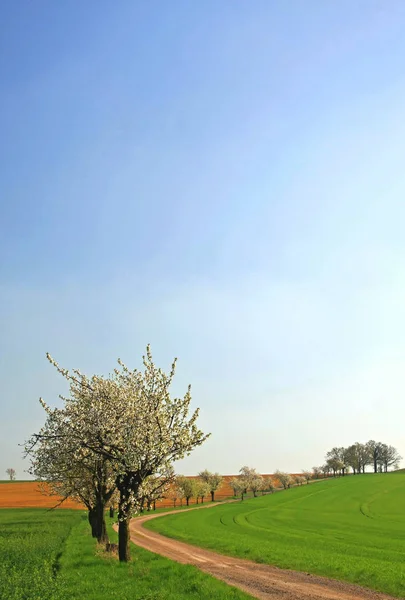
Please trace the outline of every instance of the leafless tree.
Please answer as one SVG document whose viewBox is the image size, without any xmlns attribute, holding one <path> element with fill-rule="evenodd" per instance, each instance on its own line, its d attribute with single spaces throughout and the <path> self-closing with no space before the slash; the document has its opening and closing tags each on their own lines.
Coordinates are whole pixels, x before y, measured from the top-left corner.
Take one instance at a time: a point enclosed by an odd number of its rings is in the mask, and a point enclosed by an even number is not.
<svg viewBox="0 0 405 600">
<path fill-rule="evenodd" d="M 389 467 L 398 468 L 399 463 L 402 458 L 395 447 L 383 444 L 381 449 L 380 456 L 380 462 L 383 468 L 383 472 L 388 472 Z"/>
<path fill-rule="evenodd" d="M 6 474 L 7 474 L 10 480 L 11 481 L 15 480 L 16 476 L 16 472 L 14 468 L 7 468 L 6 470 Z"/>
</svg>

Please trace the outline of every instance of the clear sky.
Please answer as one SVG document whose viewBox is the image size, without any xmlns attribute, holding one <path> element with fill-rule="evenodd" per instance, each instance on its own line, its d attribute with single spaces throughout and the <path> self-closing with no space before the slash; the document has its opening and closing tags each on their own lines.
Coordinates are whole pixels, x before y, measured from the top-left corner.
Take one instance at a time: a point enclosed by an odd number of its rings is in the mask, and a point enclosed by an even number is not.
<svg viewBox="0 0 405 600">
<path fill-rule="evenodd" d="M 200 425 L 213 436 L 177 468 L 190 475 L 203 468 L 234 474 L 245 463 L 267 473 L 279 469 L 295 471 L 321 464 L 329 447 L 374 439 L 395 445 L 405 457 L 405 36 L 405 3 L 401 1 L 245 0 L 87 1 L 20 0 L 2 6 L 0 46 L 0 371 L 1 391 L 0 480 L 8 467 L 15 467 L 18 478 L 26 477 L 20 444 L 43 424 L 44 413 L 37 400 L 42 395 L 52 406 L 66 386 L 45 359 L 47 350 L 66 368 L 77 367 L 90 374 L 112 372 L 117 357 L 136 367 L 149 341 L 157 364 L 168 367 L 174 355 L 179 359 L 175 391 L 182 393 L 191 382 L 194 406 L 201 407 Z"/>
</svg>

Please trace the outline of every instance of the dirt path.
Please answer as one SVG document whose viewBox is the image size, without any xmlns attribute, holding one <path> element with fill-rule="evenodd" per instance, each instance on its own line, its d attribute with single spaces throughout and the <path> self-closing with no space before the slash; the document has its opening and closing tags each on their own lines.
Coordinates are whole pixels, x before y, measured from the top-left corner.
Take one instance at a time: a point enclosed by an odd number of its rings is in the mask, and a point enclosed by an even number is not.
<svg viewBox="0 0 405 600">
<path fill-rule="evenodd" d="M 364 589 L 358 586 L 322 577 L 294 571 L 280 569 L 272 566 L 255 563 L 251 561 L 223 555 L 169 538 L 143 528 L 143 523 L 151 519 L 163 517 L 168 514 L 178 514 L 178 510 L 165 513 L 148 515 L 132 520 L 130 527 L 131 533 L 131 540 L 137 545 L 183 564 L 191 564 L 223 581 L 240 589 L 261 600 L 393 600 L 394 597 Z M 210 508 L 218 503 L 202 506 L 201 509 Z"/>
</svg>

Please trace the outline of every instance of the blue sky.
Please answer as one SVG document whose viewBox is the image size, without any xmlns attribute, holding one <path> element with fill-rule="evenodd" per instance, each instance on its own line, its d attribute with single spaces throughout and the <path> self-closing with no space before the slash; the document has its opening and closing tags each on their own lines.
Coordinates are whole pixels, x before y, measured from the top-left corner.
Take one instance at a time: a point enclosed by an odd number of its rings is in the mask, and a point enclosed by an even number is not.
<svg viewBox="0 0 405 600">
<path fill-rule="evenodd" d="M 11 465 L 22 479 L 25 467 L 18 444 L 40 427 L 45 417 L 37 399 L 41 394 L 51 405 L 65 388 L 44 357 L 48 350 L 62 365 L 93 373 L 110 373 L 118 356 L 135 367 L 149 341 L 158 364 L 169 366 L 174 355 L 179 357 L 176 391 L 182 393 L 190 381 L 195 405 L 201 407 L 200 425 L 213 436 L 177 468 L 190 475 L 205 467 L 233 474 L 245 463 L 268 473 L 278 468 L 295 471 L 321 463 L 328 448 L 373 438 L 395 445 L 405 457 L 404 419 L 405 349 L 405 67 L 405 4 L 400 1 L 230 1 L 119 2 L 25 2 L 4 6 L 0 44 L 0 202 L 0 366 L 1 396 L 0 479 Z"/>
</svg>

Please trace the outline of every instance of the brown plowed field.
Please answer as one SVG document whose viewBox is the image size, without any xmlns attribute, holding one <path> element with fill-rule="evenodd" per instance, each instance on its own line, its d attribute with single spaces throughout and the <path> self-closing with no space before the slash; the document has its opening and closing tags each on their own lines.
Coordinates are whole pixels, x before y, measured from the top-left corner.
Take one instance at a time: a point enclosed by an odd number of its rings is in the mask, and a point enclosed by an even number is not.
<svg viewBox="0 0 405 600">
<path fill-rule="evenodd" d="M 39 507 L 50 508 L 56 505 L 60 499 L 43 495 L 40 491 L 37 482 L 34 481 L 30 482 L 26 482 L 0 483 L 0 508 L 33 507 Z M 234 475 L 228 475 L 223 477 L 223 482 L 220 488 L 215 494 L 215 500 L 221 500 L 233 496 L 233 491 L 229 483 L 232 478 L 237 477 Z M 72 508 L 83 509 L 84 505 L 67 499 L 60 508 Z M 156 508 L 173 506 L 173 501 L 168 498 L 157 502 Z M 195 504 L 195 499 L 190 499 L 190 504 Z M 203 503 L 211 499 L 208 496 Z M 176 506 L 180 504 L 178 500 Z"/>
<path fill-rule="evenodd" d="M 46 496 L 40 492 L 37 482 L 15 482 L 13 483 L 0 483 L 0 508 L 36 508 L 34 507 L 50 508 L 54 507 L 61 499 L 54 496 Z M 84 506 L 71 500 L 66 500 L 62 506 L 64 508 L 83 509 Z"/>
</svg>

